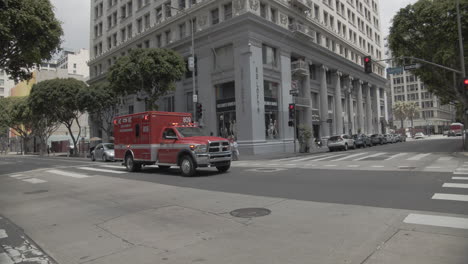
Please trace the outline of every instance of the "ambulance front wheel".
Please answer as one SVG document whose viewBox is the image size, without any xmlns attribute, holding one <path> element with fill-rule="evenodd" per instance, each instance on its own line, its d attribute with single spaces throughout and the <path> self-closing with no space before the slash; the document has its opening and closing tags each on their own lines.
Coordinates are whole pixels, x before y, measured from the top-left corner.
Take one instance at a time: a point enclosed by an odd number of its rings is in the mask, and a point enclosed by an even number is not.
<svg viewBox="0 0 468 264">
<path fill-rule="evenodd" d="M 127 155 L 125 159 L 125 161 L 126 169 L 130 172 L 135 172 L 140 170 L 141 168 L 141 164 L 135 162 L 132 155 Z"/>
<path fill-rule="evenodd" d="M 186 155 L 184 156 L 183 156 L 180 162 L 180 169 L 183 176 L 188 177 L 195 175 L 196 171 L 195 165 L 192 158 L 190 156 Z"/>
<path fill-rule="evenodd" d="M 229 170 L 230 168 L 230 164 L 222 166 L 218 166 L 216 167 L 219 172 L 223 173 Z"/>
</svg>

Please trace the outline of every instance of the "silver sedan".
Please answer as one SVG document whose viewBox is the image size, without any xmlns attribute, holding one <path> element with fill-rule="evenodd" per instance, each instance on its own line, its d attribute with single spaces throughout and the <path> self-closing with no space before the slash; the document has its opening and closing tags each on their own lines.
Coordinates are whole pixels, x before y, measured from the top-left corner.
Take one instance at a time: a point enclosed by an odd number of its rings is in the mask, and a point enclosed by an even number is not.
<svg viewBox="0 0 468 264">
<path fill-rule="evenodd" d="M 114 159 L 114 144 L 110 143 L 101 143 L 100 145 L 99 143 L 91 153 L 91 160 L 94 161 L 97 159 L 99 159 L 103 161 L 113 161 Z"/>
</svg>

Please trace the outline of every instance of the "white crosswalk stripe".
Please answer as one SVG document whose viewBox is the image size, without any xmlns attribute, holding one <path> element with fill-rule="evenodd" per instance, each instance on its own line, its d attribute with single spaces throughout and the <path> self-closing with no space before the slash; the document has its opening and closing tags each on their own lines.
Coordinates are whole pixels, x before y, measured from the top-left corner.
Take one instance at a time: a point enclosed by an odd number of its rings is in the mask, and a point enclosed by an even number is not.
<svg viewBox="0 0 468 264">
<path fill-rule="evenodd" d="M 468 184 L 454 183 L 445 183 L 441 186 L 443 187 L 448 188 L 468 188 Z"/>
<path fill-rule="evenodd" d="M 432 199 L 441 200 L 459 201 L 464 201 L 468 202 L 468 195 L 453 194 L 439 193 L 435 193 L 432 198 Z"/>
<path fill-rule="evenodd" d="M 331 158 L 333 158 L 346 155 L 347 154 L 337 154 L 335 155 L 327 156 L 322 158 L 316 159 L 311 159 L 308 161 L 321 161 Z"/>
<path fill-rule="evenodd" d="M 113 170 L 103 169 L 88 167 L 77 167 L 77 169 L 92 171 L 101 172 L 111 173 L 118 174 L 123 174 L 128 172 L 123 171 L 119 171 Z"/>
<path fill-rule="evenodd" d="M 305 161 L 314 159 L 322 157 L 331 156 L 331 154 L 326 154 L 324 155 L 313 156 L 311 158 L 310 156 L 308 157 L 296 159 L 292 160 L 296 162 L 297 161 Z"/>
<path fill-rule="evenodd" d="M 68 177 L 77 178 L 86 178 L 90 177 L 90 176 L 82 174 L 67 172 L 59 170 L 49 170 L 46 172 L 59 175 Z"/>
<path fill-rule="evenodd" d="M 381 156 L 387 153 L 383 152 L 382 153 L 378 153 L 374 154 L 359 158 L 355 159 L 354 160 L 354 161 L 358 161 L 369 158 Z"/>
<path fill-rule="evenodd" d="M 368 152 L 364 152 L 362 153 L 358 153 L 351 155 L 347 156 L 332 160 L 330 161 L 339 161 L 346 160 L 346 159 L 355 157 L 368 154 Z"/>
<path fill-rule="evenodd" d="M 399 153 L 394 155 L 393 155 L 386 159 L 384 160 L 389 160 L 399 157 L 404 156 L 410 153 Z"/>
<path fill-rule="evenodd" d="M 24 179 L 21 181 L 28 182 L 34 184 L 43 183 L 47 182 L 47 181 L 35 178 L 30 178 L 28 179 Z"/>
<path fill-rule="evenodd" d="M 5 230 L 4 229 L 0 229 L 0 239 L 7 238 L 8 236 Z"/>
<path fill-rule="evenodd" d="M 468 177 L 452 177 L 453 180 L 468 180 Z"/>
<path fill-rule="evenodd" d="M 448 161 L 452 159 L 454 157 L 441 157 L 437 160 L 440 161 Z"/>
<path fill-rule="evenodd" d="M 427 156 L 431 155 L 431 153 L 422 153 L 424 154 L 419 154 L 409 158 L 406 160 L 416 161 L 421 159 Z"/>
<path fill-rule="evenodd" d="M 416 214 L 410 213 L 404 220 L 405 223 L 416 224 L 443 227 L 455 228 L 464 229 L 468 229 L 468 218 L 452 217 L 446 216 L 430 215 L 420 214 Z"/>
</svg>

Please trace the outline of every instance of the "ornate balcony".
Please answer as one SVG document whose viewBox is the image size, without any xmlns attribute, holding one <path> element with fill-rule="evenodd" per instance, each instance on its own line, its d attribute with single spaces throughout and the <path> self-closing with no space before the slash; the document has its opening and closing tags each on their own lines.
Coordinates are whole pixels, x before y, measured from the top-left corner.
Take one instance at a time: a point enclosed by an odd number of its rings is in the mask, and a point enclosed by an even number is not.
<svg viewBox="0 0 468 264">
<path fill-rule="evenodd" d="M 290 30 L 297 36 L 308 40 L 312 40 L 312 42 L 315 38 L 315 32 L 306 26 L 302 24 L 297 23 L 293 23 L 289 25 L 289 30 Z"/>
<path fill-rule="evenodd" d="M 304 77 L 309 75 L 309 71 L 308 66 L 306 62 L 302 60 L 296 60 L 298 61 L 293 61 L 291 64 L 291 70 L 293 75 L 296 75 Z"/>
<path fill-rule="evenodd" d="M 298 8 L 304 11 L 311 11 L 312 9 L 312 1 L 310 0 L 290 0 L 290 4 L 297 7 Z"/>
</svg>

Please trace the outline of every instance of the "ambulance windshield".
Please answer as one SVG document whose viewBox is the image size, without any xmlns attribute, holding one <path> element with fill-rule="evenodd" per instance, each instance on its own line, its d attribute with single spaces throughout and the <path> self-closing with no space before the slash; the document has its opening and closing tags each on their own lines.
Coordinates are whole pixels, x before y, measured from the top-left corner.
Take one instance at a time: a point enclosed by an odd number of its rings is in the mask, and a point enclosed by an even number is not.
<svg viewBox="0 0 468 264">
<path fill-rule="evenodd" d="M 201 136 L 205 136 L 202 130 L 198 127 L 177 127 L 176 129 L 178 130 L 179 134 L 183 137 L 188 137 Z"/>
</svg>

